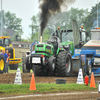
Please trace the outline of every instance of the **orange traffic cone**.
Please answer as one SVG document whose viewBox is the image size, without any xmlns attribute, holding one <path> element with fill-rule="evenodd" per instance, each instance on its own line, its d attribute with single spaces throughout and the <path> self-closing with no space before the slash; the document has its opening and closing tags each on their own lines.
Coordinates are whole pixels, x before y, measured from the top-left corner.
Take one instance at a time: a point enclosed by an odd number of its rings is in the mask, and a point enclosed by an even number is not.
<svg viewBox="0 0 100 100">
<path fill-rule="evenodd" d="M 30 86 L 30 90 L 36 90 L 35 82 L 34 75 L 33 73 L 32 76 Z"/>
<path fill-rule="evenodd" d="M 94 87 L 96 87 L 95 84 L 94 75 L 92 71 L 92 73 L 90 83 L 90 87 L 96 88 Z"/>
</svg>

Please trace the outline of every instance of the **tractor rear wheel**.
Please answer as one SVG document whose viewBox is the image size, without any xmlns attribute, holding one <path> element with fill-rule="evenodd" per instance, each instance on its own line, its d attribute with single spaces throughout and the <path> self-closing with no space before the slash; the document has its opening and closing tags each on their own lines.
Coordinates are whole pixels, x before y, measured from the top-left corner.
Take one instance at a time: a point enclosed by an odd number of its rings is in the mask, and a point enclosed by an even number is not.
<svg viewBox="0 0 100 100">
<path fill-rule="evenodd" d="M 32 69 L 35 69 L 33 71 L 35 74 L 35 76 L 46 76 L 47 74 L 47 73 L 44 68 L 44 66 L 40 65 L 34 65 L 33 64 Z"/>
<path fill-rule="evenodd" d="M 66 77 L 67 75 L 67 77 L 71 76 L 72 68 L 72 63 L 71 54 L 70 53 L 66 51 L 63 51 L 59 53 L 56 60 L 56 75 L 62 77 Z"/>
<path fill-rule="evenodd" d="M 3 74 L 5 71 L 5 67 L 4 58 L 1 54 L 0 57 L 0 74 Z"/>
</svg>

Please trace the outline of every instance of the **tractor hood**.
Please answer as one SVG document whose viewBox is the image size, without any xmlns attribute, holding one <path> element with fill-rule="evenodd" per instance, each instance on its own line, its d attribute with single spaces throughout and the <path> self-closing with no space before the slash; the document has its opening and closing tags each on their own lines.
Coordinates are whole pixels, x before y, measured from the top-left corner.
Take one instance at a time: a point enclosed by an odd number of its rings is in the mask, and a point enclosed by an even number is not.
<svg viewBox="0 0 100 100">
<path fill-rule="evenodd" d="M 62 46 L 69 45 L 73 43 L 72 41 L 66 41 L 61 43 Z"/>
<path fill-rule="evenodd" d="M 48 57 L 52 55 L 53 55 L 53 45 L 52 44 L 48 44 L 43 43 L 39 44 L 36 44 L 35 47 L 35 53 L 37 54 L 41 54 L 45 56 L 49 56 Z"/>
<path fill-rule="evenodd" d="M 52 48 L 53 48 L 53 45 L 51 44 L 44 43 L 43 43 L 36 44 L 36 47 L 40 47 L 49 46 Z"/>
<path fill-rule="evenodd" d="M 100 40 L 91 40 L 87 42 L 82 48 L 93 49 L 100 49 Z"/>
</svg>

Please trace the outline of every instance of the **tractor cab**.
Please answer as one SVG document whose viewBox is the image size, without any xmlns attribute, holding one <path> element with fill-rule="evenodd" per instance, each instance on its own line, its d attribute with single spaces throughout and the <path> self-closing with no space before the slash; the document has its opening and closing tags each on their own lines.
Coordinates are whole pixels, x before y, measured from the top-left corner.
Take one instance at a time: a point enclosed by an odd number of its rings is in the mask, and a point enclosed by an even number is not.
<svg viewBox="0 0 100 100">
<path fill-rule="evenodd" d="M 62 30 L 60 34 L 61 38 L 60 36 L 61 40 L 61 42 L 70 41 L 74 42 L 73 41 L 73 31 L 71 30 Z"/>
<path fill-rule="evenodd" d="M 69 42 L 73 42 L 74 44 L 74 48 L 81 48 L 87 41 L 86 37 L 87 33 L 86 35 L 86 31 L 87 30 L 83 29 L 83 25 L 80 29 L 81 30 L 74 30 L 76 29 L 70 30 L 72 29 L 68 30 L 60 30 L 60 29 L 59 27 L 57 31 L 56 29 L 55 35 L 53 32 L 53 36 L 57 36 L 60 40 L 61 44 L 68 45 Z M 66 42 L 67 42 L 67 43 L 66 44 Z"/>
<path fill-rule="evenodd" d="M 8 36 L 0 36 L 0 52 L 3 52 L 1 51 L 9 48 L 12 49 L 9 47 L 12 47 L 11 40 L 10 42 L 10 37 Z"/>
<path fill-rule="evenodd" d="M 100 28 L 94 28 L 96 29 L 92 29 L 91 32 L 91 40 L 100 40 Z"/>
<path fill-rule="evenodd" d="M 1 37 L 0 38 L 0 46 L 7 47 L 7 46 L 10 47 L 11 45 L 10 37 L 8 36 L 3 36 Z"/>
<path fill-rule="evenodd" d="M 98 48 L 99 50 L 100 44 L 100 28 L 94 28 L 96 29 L 92 29 L 91 32 L 91 40 L 90 40 L 82 47 L 85 48 L 89 48 L 87 49 L 91 48 L 96 49 Z"/>
</svg>

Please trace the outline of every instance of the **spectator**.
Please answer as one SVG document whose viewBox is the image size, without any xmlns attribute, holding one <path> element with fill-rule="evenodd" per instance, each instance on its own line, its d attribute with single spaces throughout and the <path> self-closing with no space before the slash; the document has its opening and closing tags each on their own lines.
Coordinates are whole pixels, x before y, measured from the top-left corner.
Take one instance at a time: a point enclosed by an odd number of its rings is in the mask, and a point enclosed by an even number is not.
<svg viewBox="0 0 100 100">
<path fill-rule="evenodd" d="M 31 54 L 35 54 L 35 45 L 33 45 L 33 47 L 31 49 Z"/>
<path fill-rule="evenodd" d="M 8 65 L 7 67 L 8 60 L 8 56 L 5 52 L 3 49 L 1 55 L 5 56 L 4 57 L 5 62 L 4 60 L 5 64 L 5 72 L 6 74 L 7 70 Z"/>
<path fill-rule="evenodd" d="M 8 73 L 8 67 L 9 63 L 10 53 L 9 54 L 7 49 L 6 51 L 7 56 L 8 54 L 8 59 L 7 68 L 6 72 Z"/>
</svg>

